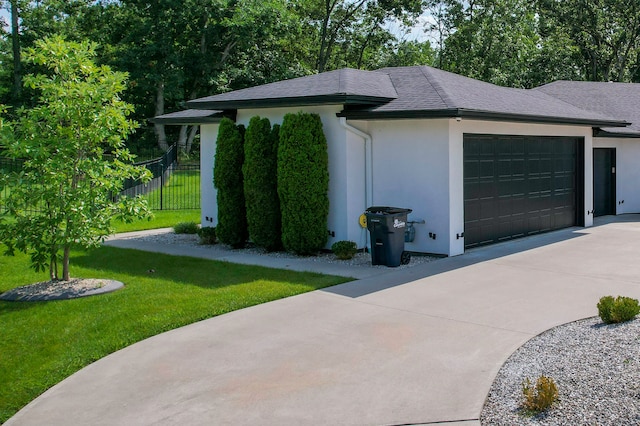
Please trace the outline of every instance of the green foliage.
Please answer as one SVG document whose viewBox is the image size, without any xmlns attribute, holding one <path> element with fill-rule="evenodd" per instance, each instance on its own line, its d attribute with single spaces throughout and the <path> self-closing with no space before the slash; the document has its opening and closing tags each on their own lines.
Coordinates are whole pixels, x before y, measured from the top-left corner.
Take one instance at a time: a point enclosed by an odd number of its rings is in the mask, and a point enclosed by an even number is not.
<svg viewBox="0 0 640 426">
<path fill-rule="evenodd" d="M 216 227 L 200 227 L 197 233 L 200 238 L 200 243 L 204 245 L 212 245 L 216 243 Z"/>
<path fill-rule="evenodd" d="M 594 0 L 590 1 L 574 0 L 553 1 L 549 0 L 539 0 L 538 12 L 541 25 L 541 34 L 548 40 L 555 41 L 553 45 L 561 48 L 557 53 L 562 58 L 572 57 L 572 66 L 577 68 L 584 79 L 594 81 L 637 81 L 640 61 L 640 4 L 634 0 Z M 570 41 L 562 47 L 561 42 Z M 547 50 L 545 54 L 553 54 Z"/>
<path fill-rule="evenodd" d="M 300 254 L 312 254 L 323 248 L 328 239 L 327 220 L 329 209 L 328 189 L 329 183 L 327 142 L 323 131 L 320 115 L 301 113 L 295 114 L 286 114 L 280 130 L 280 140 L 278 150 L 278 187 L 282 216 L 282 241 L 285 249 Z"/>
<path fill-rule="evenodd" d="M 174 233 L 179 234 L 197 234 L 199 229 L 198 225 L 194 222 L 181 222 L 177 224 L 173 227 L 173 229 Z"/>
<path fill-rule="evenodd" d="M 119 94 L 125 89 L 126 74 L 112 71 L 109 67 L 95 65 L 95 44 L 70 42 L 56 36 L 38 41 L 35 48 L 24 51 L 27 61 L 43 70 L 41 74 L 24 76 L 25 85 L 39 93 L 37 105 L 28 109 L 22 108 L 17 111 L 18 118 L 13 122 L 3 125 L 0 137 L 0 146 L 9 158 L 24 160 L 24 167 L 20 170 L 0 176 L 0 187 L 6 186 L 10 189 L 5 201 L 5 213 L 13 220 L 0 222 L 0 241 L 7 245 L 7 255 L 20 251 L 30 254 L 32 266 L 37 272 L 49 268 L 50 279 L 59 280 L 58 261 L 62 260 L 62 279 L 69 280 L 69 252 L 73 246 L 94 247 L 113 231 L 109 223 L 115 217 L 126 222 L 150 215 L 146 202 L 140 198 L 132 199 L 124 197 L 114 201 L 112 195 L 120 192 L 125 179 L 139 179 L 144 182 L 150 179 L 150 173 L 145 168 L 133 166 L 131 156 L 124 146 L 124 140 L 138 125 L 127 118 L 132 111 L 132 106 L 122 101 Z"/>
<path fill-rule="evenodd" d="M 331 247 L 331 249 L 338 258 L 342 260 L 347 260 L 352 259 L 357 252 L 357 246 L 355 242 L 349 241 L 339 241 L 334 243 Z"/>
<path fill-rule="evenodd" d="M 615 298 L 612 296 L 606 296 L 601 298 L 597 306 L 599 315 L 603 322 L 609 324 L 629 321 L 635 318 L 640 312 L 639 300 L 627 297 L 619 296 Z"/>
<path fill-rule="evenodd" d="M 528 377 L 522 384 L 522 390 L 524 398 L 522 406 L 525 410 L 531 413 L 539 413 L 548 410 L 558 399 L 558 389 L 553 379 L 542 374 L 537 380 L 535 386 L 532 386 L 531 382 Z"/>
<path fill-rule="evenodd" d="M 244 188 L 249 236 L 255 244 L 269 251 L 281 249 L 281 220 L 280 203 L 277 190 L 277 158 L 279 131 L 278 124 L 272 130 L 269 119 L 255 116 L 251 119 L 245 135 L 245 162 L 243 166 Z"/>
<path fill-rule="evenodd" d="M 2 382 L 0 389 L 0 423 L 4 422 L 21 408 L 49 388 L 85 366 L 115 351 L 157 334 L 198 321 L 250 306 L 349 281 L 344 278 L 185 257 L 178 257 L 102 246 L 94 251 L 72 251 L 72 261 L 81 276 L 101 278 L 106 276 L 125 283 L 125 289 L 107 294 L 65 301 L 21 303 L 0 301 L 0 336 L 0 375 Z M 45 280 L 45 276 L 28 269 L 28 256 L 19 254 L 14 257 L 0 257 L 0 293 L 22 285 Z"/>
<path fill-rule="evenodd" d="M 236 248 L 244 246 L 248 237 L 244 188 L 242 169 L 244 161 L 244 127 L 235 125 L 232 120 L 225 118 L 220 122 L 217 143 L 214 170 L 214 185 L 217 190 L 218 222 L 216 230 L 217 236 L 220 242 Z"/>
</svg>

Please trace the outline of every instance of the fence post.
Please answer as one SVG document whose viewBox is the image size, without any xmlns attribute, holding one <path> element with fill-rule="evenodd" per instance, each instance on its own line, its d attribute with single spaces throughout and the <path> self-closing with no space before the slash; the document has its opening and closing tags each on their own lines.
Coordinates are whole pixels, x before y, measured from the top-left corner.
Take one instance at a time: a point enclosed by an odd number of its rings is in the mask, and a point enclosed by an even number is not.
<svg viewBox="0 0 640 426">
<path fill-rule="evenodd" d="M 161 161 L 160 164 L 160 183 L 161 181 L 160 190 L 160 210 L 163 210 L 163 201 L 164 181 L 164 172 L 165 170 L 164 165 L 165 157 L 163 156 Z"/>
</svg>

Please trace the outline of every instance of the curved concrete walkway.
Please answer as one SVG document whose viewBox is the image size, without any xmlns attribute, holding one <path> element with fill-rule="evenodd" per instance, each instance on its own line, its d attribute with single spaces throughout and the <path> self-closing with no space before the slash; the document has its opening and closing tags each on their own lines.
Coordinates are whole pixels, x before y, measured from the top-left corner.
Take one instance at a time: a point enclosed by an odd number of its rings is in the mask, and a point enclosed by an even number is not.
<svg viewBox="0 0 640 426">
<path fill-rule="evenodd" d="M 44 393 L 10 420 L 6 425 L 209 425 L 217 424 L 317 425 L 382 425 L 446 423 L 450 425 L 478 425 L 480 411 L 495 375 L 508 356 L 528 339 L 553 326 L 597 314 L 596 303 L 602 295 L 623 295 L 640 298 L 640 215 L 598 219 L 596 228 L 574 228 L 468 252 L 460 256 L 261 305 L 213 318 L 145 340 L 96 362 Z"/>
</svg>

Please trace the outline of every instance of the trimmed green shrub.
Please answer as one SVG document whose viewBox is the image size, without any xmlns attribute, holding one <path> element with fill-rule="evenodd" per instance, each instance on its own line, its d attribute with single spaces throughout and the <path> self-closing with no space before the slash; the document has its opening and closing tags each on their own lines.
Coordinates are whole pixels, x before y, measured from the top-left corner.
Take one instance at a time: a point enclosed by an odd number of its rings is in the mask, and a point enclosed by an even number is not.
<svg viewBox="0 0 640 426">
<path fill-rule="evenodd" d="M 347 260 L 352 259 L 357 252 L 357 243 L 350 241 L 338 241 L 331 246 L 331 249 L 338 258 L 342 260 Z"/>
<path fill-rule="evenodd" d="M 225 118 L 220 121 L 217 143 L 214 170 L 214 185 L 217 190 L 218 220 L 216 231 L 218 240 L 224 244 L 230 245 L 235 248 L 243 247 L 248 237 L 242 168 L 244 160 L 244 150 L 243 146 L 244 130 L 243 125 L 237 126 L 231 119 Z"/>
<path fill-rule="evenodd" d="M 197 224 L 194 222 L 180 222 L 173 227 L 174 233 L 179 234 L 195 234 L 197 233 L 199 228 Z"/>
<path fill-rule="evenodd" d="M 522 385 L 522 390 L 524 398 L 522 405 L 524 409 L 532 413 L 537 413 L 545 411 L 551 407 L 558 400 L 558 389 L 553 379 L 542 374 L 537 380 L 535 386 L 532 386 L 531 381 L 527 378 Z"/>
<path fill-rule="evenodd" d="M 244 189 L 249 236 L 255 244 L 269 251 L 274 251 L 281 248 L 281 220 L 280 203 L 277 190 L 277 155 L 279 131 L 279 125 L 275 125 L 272 130 L 269 119 L 256 116 L 251 119 L 245 135 L 245 161 L 243 166 L 244 184 Z"/>
<path fill-rule="evenodd" d="M 286 250 L 302 255 L 312 254 L 324 247 L 328 239 L 327 220 L 329 210 L 328 189 L 329 184 L 327 144 L 319 114 L 301 113 L 295 114 L 286 114 L 280 129 L 280 140 L 278 150 L 277 182 L 282 216 L 282 242 Z"/>
<path fill-rule="evenodd" d="M 200 238 L 200 244 L 207 245 L 212 245 L 216 243 L 216 227 L 200 227 L 197 233 Z"/>
<path fill-rule="evenodd" d="M 615 299 L 611 296 L 606 296 L 601 298 L 597 306 L 599 315 L 603 322 L 608 324 L 629 321 L 635 318 L 640 312 L 639 300 L 627 297 L 619 296 Z"/>
</svg>

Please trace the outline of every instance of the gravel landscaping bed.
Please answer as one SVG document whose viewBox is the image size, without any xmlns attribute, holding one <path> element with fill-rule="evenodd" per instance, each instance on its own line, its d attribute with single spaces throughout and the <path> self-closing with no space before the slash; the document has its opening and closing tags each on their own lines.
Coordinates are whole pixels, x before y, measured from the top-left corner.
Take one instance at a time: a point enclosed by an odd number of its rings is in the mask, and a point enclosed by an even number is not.
<svg viewBox="0 0 640 426">
<path fill-rule="evenodd" d="M 389 269 L 387 266 L 379 265 L 371 265 L 371 257 L 370 253 L 359 252 L 350 260 L 339 260 L 332 252 L 321 252 L 314 256 L 299 256 L 291 253 L 283 252 L 266 252 L 265 250 L 249 245 L 248 247 L 240 249 L 234 249 L 224 244 L 202 245 L 198 236 L 191 234 L 176 234 L 170 231 L 166 231 L 140 236 L 125 237 L 129 240 L 132 239 L 157 244 L 168 244 L 204 248 L 218 253 L 222 256 L 226 253 L 244 253 L 261 255 L 286 259 L 297 259 L 317 262 L 332 263 L 358 267 Z M 439 259 L 439 257 L 424 255 L 412 255 L 409 265 L 401 265 L 392 269 L 400 269 L 407 268 Z"/>
<path fill-rule="evenodd" d="M 621 324 L 605 325 L 598 316 L 557 327 L 535 337 L 520 348 L 508 359 L 496 377 L 482 412 L 481 425 L 572 425 L 640 425 L 640 319 Z M 559 392 L 559 401 L 546 413 L 532 417 L 525 416 L 519 407 L 522 401 L 522 383 L 527 377 L 534 383 L 541 374 L 550 377 L 556 382 Z"/>
<path fill-rule="evenodd" d="M 85 279 L 77 278 L 66 281 L 49 281 L 18 287 L 10 290 L 4 293 L 0 294 L 0 300 L 11 301 L 38 301 L 63 300 L 96 295 L 111 292 L 123 288 L 123 283 L 114 280 L 102 279 Z"/>
</svg>

